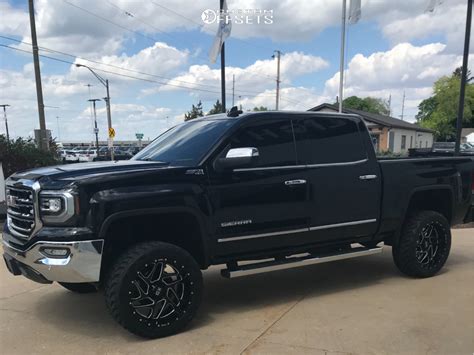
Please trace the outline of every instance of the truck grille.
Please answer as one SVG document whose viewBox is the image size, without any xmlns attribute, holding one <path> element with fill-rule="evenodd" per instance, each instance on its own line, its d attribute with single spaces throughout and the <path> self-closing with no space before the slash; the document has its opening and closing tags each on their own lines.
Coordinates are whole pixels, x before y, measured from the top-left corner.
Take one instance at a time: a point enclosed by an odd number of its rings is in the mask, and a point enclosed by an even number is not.
<svg viewBox="0 0 474 355">
<path fill-rule="evenodd" d="M 16 187 L 7 186 L 6 194 L 7 200 L 7 221 L 9 229 L 13 235 L 23 238 L 29 238 L 35 230 L 38 222 L 36 216 L 36 206 L 35 201 L 36 199 L 34 190 L 28 187 Z"/>
</svg>

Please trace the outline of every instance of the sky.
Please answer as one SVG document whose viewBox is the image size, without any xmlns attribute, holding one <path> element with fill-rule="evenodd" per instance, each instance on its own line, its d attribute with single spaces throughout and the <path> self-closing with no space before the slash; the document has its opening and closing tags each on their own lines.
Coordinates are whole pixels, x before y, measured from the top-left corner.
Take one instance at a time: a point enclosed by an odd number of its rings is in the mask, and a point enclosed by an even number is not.
<svg viewBox="0 0 474 355">
<path fill-rule="evenodd" d="M 217 30 L 217 23 L 204 23 L 202 15 L 206 9 L 217 10 L 220 1 L 158 0 L 35 0 L 36 21 L 47 128 L 58 141 L 93 141 L 93 124 L 89 99 L 105 98 L 105 89 L 89 70 L 74 64 L 87 65 L 110 82 L 113 126 L 118 140 L 132 140 L 136 133 L 143 133 L 146 139 L 152 139 L 168 128 L 183 121 L 185 112 L 201 100 L 206 113 L 220 97 L 220 58 L 212 64 L 208 55 Z M 233 21 L 230 37 L 226 41 L 226 106 L 241 105 L 244 111 L 257 106 L 275 107 L 277 60 L 271 57 L 276 49 L 281 51 L 281 87 L 280 110 L 305 110 L 325 102 L 334 103 L 338 94 L 342 0 L 228 0 L 228 9 L 244 21 Z M 432 94 L 432 85 L 440 77 L 449 74 L 462 63 L 466 10 L 466 0 L 443 0 L 432 13 L 426 11 L 430 0 L 362 0 L 362 14 L 359 22 L 347 27 L 344 96 L 377 97 L 387 100 L 391 97 L 392 117 L 400 117 L 402 110 L 402 98 L 405 91 L 404 120 L 414 121 L 418 104 Z M 27 0 L 0 0 L 0 104 L 9 104 L 7 111 L 11 137 L 29 137 L 39 126 Z M 99 101 L 96 106 L 100 140 L 105 140 L 107 135 L 107 119 L 104 101 Z M 4 121 L 0 117 L 0 135 L 5 133 Z M 232 95 L 232 82 L 235 75 L 235 96 Z"/>
</svg>

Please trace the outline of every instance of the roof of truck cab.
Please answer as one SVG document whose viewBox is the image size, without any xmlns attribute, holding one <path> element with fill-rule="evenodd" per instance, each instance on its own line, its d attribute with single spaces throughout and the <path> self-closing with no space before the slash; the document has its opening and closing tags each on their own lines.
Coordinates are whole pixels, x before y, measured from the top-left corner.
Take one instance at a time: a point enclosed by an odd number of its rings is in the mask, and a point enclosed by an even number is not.
<svg viewBox="0 0 474 355">
<path fill-rule="evenodd" d="M 280 111 L 271 110 L 267 111 L 250 111 L 244 112 L 234 117 L 229 116 L 225 113 L 204 116 L 197 119 L 204 120 L 222 120 L 220 119 L 238 120 L 249 117 L 254 116 L 273 116 L 271 117 L 280 116 L 284 117 L 286 116 L 289 118 L 293 116 L 322 116 L 320 117 L 335 116 L 357 117 L 361 118 L 360 115 L 352 113 L 325 112 L 303 111 Z"/>
</svg>

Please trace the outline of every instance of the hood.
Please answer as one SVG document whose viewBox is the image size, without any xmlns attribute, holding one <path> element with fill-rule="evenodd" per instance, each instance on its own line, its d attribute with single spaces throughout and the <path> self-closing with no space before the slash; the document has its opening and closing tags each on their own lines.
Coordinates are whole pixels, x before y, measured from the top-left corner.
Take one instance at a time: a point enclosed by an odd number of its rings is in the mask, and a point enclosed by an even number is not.
<svg viewBox="0 0 474 355">
<path fill-rule="evenodd" d="M 82 163 L 62 165 L 38 168 L 14 174 L 9 178 L 13 180 L 25 179 L 32 180 L 68 180 L 71 182 L 74 180 L 80 180 L 97 176 L 106 175 L 115 175 L 125 173 L 133 173 L 152 169 L 167 168 L 167 163 L 149 161 L 129 160 L 124 160 L 122 161 L 112 161 L 100 162 Z"/>
</svg>

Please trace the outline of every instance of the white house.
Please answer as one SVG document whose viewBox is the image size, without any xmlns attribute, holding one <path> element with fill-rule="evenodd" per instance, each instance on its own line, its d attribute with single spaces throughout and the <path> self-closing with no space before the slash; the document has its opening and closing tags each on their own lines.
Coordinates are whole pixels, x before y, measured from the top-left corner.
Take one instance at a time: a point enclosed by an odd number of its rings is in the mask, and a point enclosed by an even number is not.
<svg viewBox="0 0 474 355">
<path fill-rule="evenodd" d="M 474 143 L 474 128 L 463 128 L 461 134 L 461 142 L 464 143 L 468 142 L 469 143 Z"/>
<path fill-rule="evenodd" d="M 433 130 L 424 128 L 412 123 L 388 116 L 352 109 L 343 108 L 343 113 L 356 114 L 362 117 L 366 124 L 373 138 L 376 150 L 380 152 L 389 151 L 395 153 L 402 153 L 406 152 L 411 148 L 431 148 L 434 140 Z M 308 111 L 331 112 L 337 112 L 339 108 L 335 105 L 325 103 L 312 108 Z"/>
</svg>

